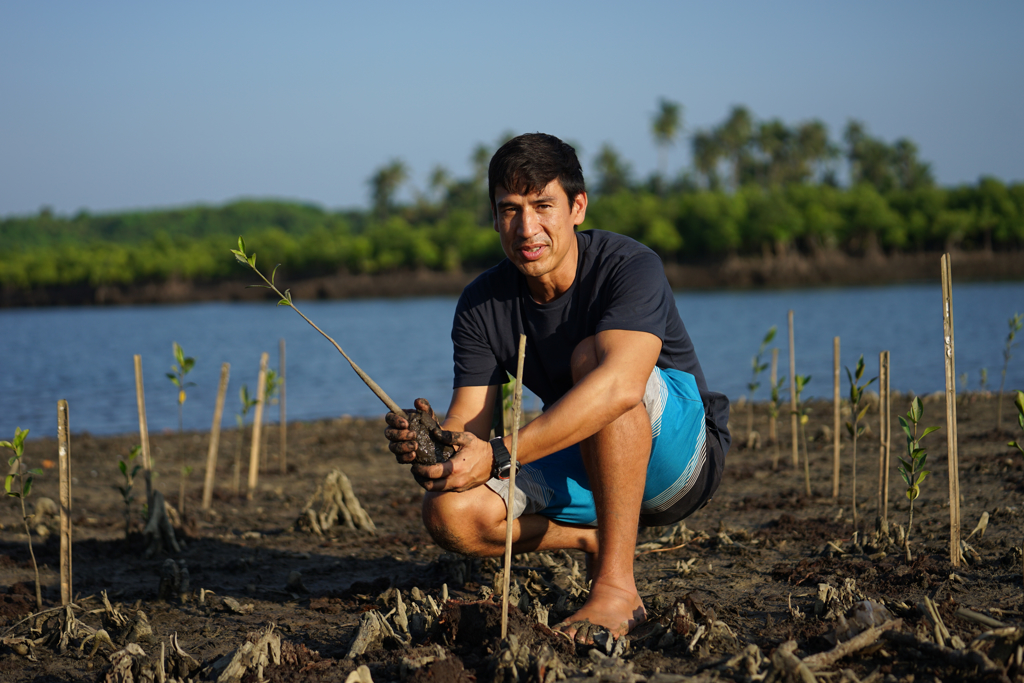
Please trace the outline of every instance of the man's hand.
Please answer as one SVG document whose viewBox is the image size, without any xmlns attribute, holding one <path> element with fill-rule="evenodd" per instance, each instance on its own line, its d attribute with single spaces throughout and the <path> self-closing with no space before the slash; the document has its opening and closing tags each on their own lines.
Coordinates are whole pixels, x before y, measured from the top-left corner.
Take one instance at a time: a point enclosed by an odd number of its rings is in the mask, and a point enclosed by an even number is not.
<svg viewBox="0 0 1024 683">
<path fill-rule="evenodd" d="M 423 488 L 432 492 L 459 492 L 469 490 L 487 482 L 490 478 L 493 464 L 493 454 L 489 442 L 478 438 L 469 432 L 447 432 L 442 432 L 444 441 L 455 447 L 457 453 L 446 462 L 433 465 L 413 465 L 412 472 L 414 477 Z"/>
<path fill-rule="evenodd" d="M 397 462 L 406 464 L 414 461 L 417 447 L 416 435 L 415 431 L 409 429 L 409 423 L 405 416 L 390 412 L 384 417 L 389 427 L 384 433 L 389 442 L 389 448 L 396 457 Z M 436 418 L 428 401 L 422 398 L 414 400 L 414 408 L 428 414 L 436 423 Z M 434 435 L 436 440 L 441 440 L 441 433 L 438 429 L 438 434 Z"/>
</svg>

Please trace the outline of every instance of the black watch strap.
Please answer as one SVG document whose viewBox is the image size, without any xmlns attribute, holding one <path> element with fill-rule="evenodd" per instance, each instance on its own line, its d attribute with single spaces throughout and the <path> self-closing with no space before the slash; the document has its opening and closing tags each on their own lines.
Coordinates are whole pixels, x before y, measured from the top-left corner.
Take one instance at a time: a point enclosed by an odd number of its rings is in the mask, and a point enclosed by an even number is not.
<svg viewBox="0 0 1024 683">
<path fill-rule="evenodd" d="M 511 467 L 511 455 L 504 444 L 503 438 L 497 437 L 489 441 L 492 450 L 493 460 L 491 476 L 501 480 L 508 480 Z M 517 474 L 520 467 L 517 462 L 516 468 Z"/>
</svg>

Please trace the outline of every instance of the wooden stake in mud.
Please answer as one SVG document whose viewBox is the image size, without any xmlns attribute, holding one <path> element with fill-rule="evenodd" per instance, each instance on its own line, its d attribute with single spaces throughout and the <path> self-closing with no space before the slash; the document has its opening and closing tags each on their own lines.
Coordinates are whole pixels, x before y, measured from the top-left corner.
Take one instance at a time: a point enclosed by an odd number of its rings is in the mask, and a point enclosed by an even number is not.
<svg viewBox="0 0 1024 683">
<path fill-rule="evenodd" d="M 134 354 L 134 365 L 139 424 L 144 477 L 146 488 L 146 495 L 147 501 L 151 500 L 152 490 L 152 468 L 144 392 L 141 355 Z"/>
<path fill-rule="evenodd" d="M 778 364 L 778 347 L 772 348 L 772 357 L 770 369 L 770 388 L 774 392 L 778 380 L 777 376 Z M 777 442 L 777 421 L 775 417 L 772 417 L 769 422 L 768 429 L 768 440 L 773 443 Z"/>
<path fill-rule="evenodd" d="M 796 376 L 795 367 L 794 318 L 793 310 L 788 310 L 788 317 L 789 349 L 789 376 L 791 407 L 792 461 L 794 467 L 798 467 L 799 463 L 798 432 L 797 402 L 795 376 Z"/>
<path fill-rule="evenodd" d="M 285 338 L 279 339 L 279 400 L 280 414 L 279 431 L 280 443 L 279 447 L 280 453 L 280 472 L 282 475 L 287 474 L 287 428 L 285 394 L 286 394 L 286 365 Z"/>
<path fill-rule="evenodd" d="M 70 436 L 68 404 L 66 400 L 58 400 L 58 453 L 60 516 L 60 565 L 61 605 L 66 606 L 73 600 L 72 583 L 72 526 L 71 522 L 72 500 L 70 464 Z"/>
<path fill-rule="evenodd" d="M 229 378 L 230 364 L 225 361 L 222 365 L 213 421 L 211 428 L 210 438 L 201 509 L 207 510 L 211 508 L 214 483 L 218 457 L 220 432 L 226 392 Z"/>
<path fill-rule="evenodd" d="M 833 376 L 834 381 L 833 402 L 833 476 L 832 498 L 838 500 L 840 484 L 840 461 L 841 439 L 840 433 L 841 423 L 841 397 L 840 360 L 840 336 L 835 336 L 833 342 L 834 359 Z"/>
<path fill-rule="evenodd" d="M 249 470 L 248 475 L 248 485 L 247 498 L 252 500 L 258 481 L 259 460 L 260 452 L 260 437 L 263 409 L 265 402 L 265 394 L 268 358 L 268 352 L 262 352 L 260 360 L 260 367 L 257 384 L 257 401 L 254 414 Z"/>
<path fill-rule="evenodd" d="M 512 530 L 514 519 L 514 502 L 515 480 L 517 465 L 517 455 L 518 435 L 521 417 L 522 395 L 522 381 L 526 342 L 526 336 L 521 334 L 519 339 L 516 384 L 513 396 L 513 416 L 511 428 L 511 468 L 509 472 L 509 484 L 506 505 L 507 509 L 505 546 L 501 627 L 501 639 L 505 638 L 507 634 L 507 626 L 511 568 Z"/>
<path fill-rule="evenodd" d="M 878 486 L 879 532 L 888 537 L 888 526 L 887 511 L 890 455 L 891 417 L 891 409 L 889 389 L 890 383 L 889 360 L 889 351 L 881 351 L 879 358 L 879 481 Z"/>
<path fill-rule="evenodd" d="M 941 259 L 945 367 L 946 375 L 946 409 L 950 523 L 950 562 L 955 567 L 959 567 L 962 559 L 960 544 L 960 503 L 957 438 L 954 340 L 954 328 L 952 302 L 952 278 L 949 254 L 944 254 Z"/>
</svg>

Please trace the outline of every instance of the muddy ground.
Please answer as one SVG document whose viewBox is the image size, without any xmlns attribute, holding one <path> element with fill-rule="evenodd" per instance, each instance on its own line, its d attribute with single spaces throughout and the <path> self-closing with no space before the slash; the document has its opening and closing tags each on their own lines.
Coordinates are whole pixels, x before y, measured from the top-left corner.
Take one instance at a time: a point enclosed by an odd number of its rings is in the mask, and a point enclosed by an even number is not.
<svg viewBox="0 0 1024 683">
<path fill-rule="evenodd" d="M 281 645 L 268 660 L 261 676 L 274 681 L 344 680 L 362 664 L 373 681 L 553 680 L 586 676 L 614 681 L 668 681 L 691 675 L 707 680 L 821 680 L 922 681 L 1022 679 L 1021 632 L 957 615 L 963 607 L 1013 627 L 1024 622 L 1021 550 L 1024 459 L 1006 444 L 1012 432 L 995 432 L 995 398 L 970 395 L 959 408 L 959 450 L 964 538 L 987 511 L 988 529 L 969 538 L 962 566 L 950 565 L 948 487 L 944 428 L 927 438 L 931 474 L 915 504 L 911 560 L 876 534 L 878 478 L 877 411 L 865 417 L 873 430 L 859 440 L 858 528 L 851 513 L 850 443 L 844 440 L 841 492 L 832 496 L 831 404 L 813 404 L 809 425 L 812 495 L 804 491 L 803 468 L 792 466 L 788 440 L 788 420 L 780 420 L 781 458 L 773 470 L 774 446 L 742 447 L 747 408 L 734 405 L 732 426 L 737 442 L 728 455 L 722 485 L 712 503 L 679 526 L 641 531 L 635 568 L 651 620 L 626 640 L 591 647 L 574 646 L 539 623 L 556 624 L 585 597 L 581 553 L 530 553 L 514 559 L 510 630 L 517 642 L 501 642 L 494 596 L 501 562 L 446 555 L 424 531 L 419 516 L 421 491 L 385 448 L 382 420 L 351 419 L 289 424 L 288 474 L 279 474 L 276 427 L 271 427 L 268 465 L 251 500 L 231 493 L 231 465 L 238 443 L 237 431 L 224 432 L 212 514 L 200 514 L 201 472 L 208 446 L 207 434 L 152 435 L 156 488 L 177 503 L 179 448 L 197 471 L 189 481 L 180 552 L 146 558 L 140 529 L 144 486 L 140 478 L 127 542 L 118 462 L 138 440 L 136 436 L 100 438 L 72 435 L 75 618 L 59 609 L 25 621 L 34 606 L 31 565 L 16 499 L 0 504 L 0 680 L 9 682 L 120 680 L 154 678 L 161 647 L 165 648 L 167 676 L 215 681 L 234 652 L 272 625 Z M 346 473 L 376 532 L 336 527 L 319 537 L 294 524 L 325 476 L 336 467 Z M 31 521 L 47 610 L 60 604 L 58 523 L 42 514 Z M 802 665 L 858 630 L 848 609 L 868 604 L 887 630 L 836 663 Z M 29 501 L 58 497 L 55 441 L 28 440 L 25 459 L 29 467 L 43 467 Z M 894 462 L 904 443 L 894 416 L 909 408 L 909 397 L 894 398 L 893 464 L 889 502 L 891 537 L 901 536 L 909 508 Z M 159 597 L 168 558 L 189 571 L 186 587 L 165 579 L 165 599 Z M 944 424 L 944 402 L 925 403 L 924 424 Z M 922 611 L 926 599 L 933 601 L 946 632 Z M 766 410 L 758 405 L 755 428 L 767 436 Z M 172 638 L 191 659 L 171 656 Z M 1007 400 L 1003 427 L 1016 426 Z M 89 636 L 103 627 L 113 644 Z M 244 680 L 258 680 L 257 665 L 250 664 Z"/>
</svg>

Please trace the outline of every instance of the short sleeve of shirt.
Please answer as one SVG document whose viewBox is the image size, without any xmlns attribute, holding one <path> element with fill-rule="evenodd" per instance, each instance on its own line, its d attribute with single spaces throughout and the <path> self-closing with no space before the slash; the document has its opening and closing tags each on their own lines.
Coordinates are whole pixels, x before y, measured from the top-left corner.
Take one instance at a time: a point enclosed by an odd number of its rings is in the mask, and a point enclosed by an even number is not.
<svg viewBox="0 0 1024 683">
<path fill-rule="evenodd" d="M 665 341 L 668 327 L 668 312 L 675 309 L 675 302 L 665 277 L 662 263 L 655 253 L 645 250 L 631 254 L 622 260 L 604 283 L 600 297 L 600 305 L 603 310 L 594 331 L 621 330 L 649 332 Z"/>
<path fill-rule="evenodd" d="M 454 370 L 454 387 L 502 385 L 507 381 L 507 374 L 498 361 L 498 350 L 493 346 L 494 340 L 512 337 L 511 330 L 495 330 L 495 324 L 501 325 L 502 317 L 494 315 L 495 300 L 487 279 L 482 278 L 463 291 L 457 304 L 452 331 Z"/>
</svg>

